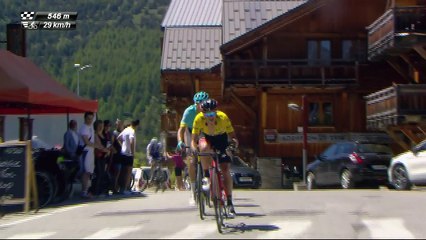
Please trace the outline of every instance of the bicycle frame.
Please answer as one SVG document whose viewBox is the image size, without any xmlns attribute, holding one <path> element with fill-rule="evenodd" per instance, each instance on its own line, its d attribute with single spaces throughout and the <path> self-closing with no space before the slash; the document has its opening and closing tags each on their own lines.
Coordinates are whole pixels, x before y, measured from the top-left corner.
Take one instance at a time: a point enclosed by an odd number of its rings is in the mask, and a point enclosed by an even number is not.
<svg viewBox="0 0 426 240">
<path fill-rule="evenodd" d="M 224 177 L 222 171 L 218 162 L 218 154 L 215 150 L 214 152 L 202 153 L 198 153 L 198 156 L 208 156 L 212 157 L 212 161 L 209 168 L 210 174 L 211 183 L 210 192 L 212 198 L 213 196 L 213 201 L 214 205 L 216 222 L 218 230 L 221 234 L 223 231 L 224 226 L 225 228 L 224 220 L 228 215 L 226 211 L 227 201 L 227 195 L 225 190 Z"/>
</svg>

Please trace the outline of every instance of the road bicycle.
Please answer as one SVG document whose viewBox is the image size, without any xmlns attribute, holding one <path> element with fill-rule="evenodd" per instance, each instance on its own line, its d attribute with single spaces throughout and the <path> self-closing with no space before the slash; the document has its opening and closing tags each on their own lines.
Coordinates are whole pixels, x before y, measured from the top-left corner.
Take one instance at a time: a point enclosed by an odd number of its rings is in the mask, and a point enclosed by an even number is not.
<svg viewBox="0 0 426 240">
<path fill-rule="evenodd" d="M 152 182 L 150 183 L 153 183 L 155 187 L 155 192 L 159 192 L 157 191 L 161 188 L 163 192 L 165 191 L 168 186 L 167 185 L 168 177 L 168 173 L 162 169 L 162 162 L 166 162 L 162 159 L 156 159 L 152 161 L 154 165 L 152 175 Z"/>
<path fill-rule="evenodd" d="M 219 153 L 221 152 L 213 149 L 213 152 L 197 153 L 198 157 L 203 156 L 208 156 L 212 158 L 211 164 L 209 168 L 211 185 L 210 190 L 210 199 L 212 197 L 215 214 L 216 223 L 219 233 L 223 233 L 224 228 L 226 227 L 224 220 L 230 217 L 228 210 L 227 199 L 227 195 L 225 189 L 224 176 L 222 170 L 218 161 L 220 155 L 225 153 Z M 232 154 L 236 152 L 235 146 L 232 144 L 227 148 L 226 152 L 232 159 Z M 206 199 L 209 200 L 209 198 Z"/>
</svg>

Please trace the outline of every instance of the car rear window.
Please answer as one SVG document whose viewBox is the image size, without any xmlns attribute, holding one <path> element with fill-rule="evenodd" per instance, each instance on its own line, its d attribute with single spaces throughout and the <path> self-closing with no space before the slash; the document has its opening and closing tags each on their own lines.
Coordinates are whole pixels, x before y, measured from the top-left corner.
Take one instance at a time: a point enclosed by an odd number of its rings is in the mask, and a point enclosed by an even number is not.
<svg viewBox="0 0 426 240">
<path fill-rule="evenodd" d="M 388 154 L 392 154 L 392 151 L 390 147 L 386 145 L 380 144 L 361 144 L 359 145 L 358 146 L 358 152 L 361 153 L 379 153 Z"/>
</svg>

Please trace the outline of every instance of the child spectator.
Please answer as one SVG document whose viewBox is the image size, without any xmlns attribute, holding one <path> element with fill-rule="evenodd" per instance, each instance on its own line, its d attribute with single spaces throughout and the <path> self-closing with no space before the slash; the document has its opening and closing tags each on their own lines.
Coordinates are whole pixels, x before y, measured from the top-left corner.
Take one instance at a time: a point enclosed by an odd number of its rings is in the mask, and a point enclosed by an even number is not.
<svg viewBox="0 0 426 240">
<path fill-rule="evenodd" d="M 181 155 L 180 152 L 176 151 L 174 153 L 168 152 L 167 151 L 167 156 L 168 158 L 173 160 L 175 167 L 174 171 L 175 171 L 176 182 L 176 186 L 175 189 L 180 191 L 183 190 L 184 190 L 183 187 L 182 170 L 185 168 L 185 164 Z"/>
</svg>

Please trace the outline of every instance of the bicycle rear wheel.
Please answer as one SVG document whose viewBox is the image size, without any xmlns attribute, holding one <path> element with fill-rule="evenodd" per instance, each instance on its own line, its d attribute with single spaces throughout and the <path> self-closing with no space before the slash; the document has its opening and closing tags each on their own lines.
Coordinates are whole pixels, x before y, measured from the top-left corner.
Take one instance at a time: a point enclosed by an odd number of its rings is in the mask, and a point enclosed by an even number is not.
<svg viewBox="0 0 426 240">
<path fill-rule="evenodd" d="M 55 181 L 51 175 L 50 173 L 43 171 L 36 171 L 36 180 L 38 195 L 38 200 L 39 208 L 42 208 L 52 202 L 55 196 L 56 189 L 56 185 Z"/>
<path fill-rule="evenodd" d="M 221 190 L 219 186 L 219 181 L 218 176 L 216 172 L 214 172 L 211 176 L 211 185 L 213 196 L 213 200 L 215 212 L 215 215 L 216 223 L 219 233 L 223 233 L 224 223 L 225 207 L 222 198 Z"/>
<path fill-rule="evenodd" d="M 201 164 L 198 163 L 197 166 L 197 174 L 196 193 L 196 203 L 198 204 L 200 219 L 203 220 L 204 220 L 205 212 L 205 202 L 206 204 L 205 194 L 203 193 L 202 186 L 203 171 L 202 170 Z"/>
<path fill-rule="evenodd" d="M 144 171 L 142 171 L 142 175 L 140 180 L 139 178 L 139 191 L 142 192 L 148 187 L 148 182 L 149 178 L 148 174 Z"/>
</svg>

